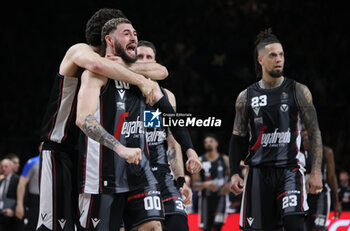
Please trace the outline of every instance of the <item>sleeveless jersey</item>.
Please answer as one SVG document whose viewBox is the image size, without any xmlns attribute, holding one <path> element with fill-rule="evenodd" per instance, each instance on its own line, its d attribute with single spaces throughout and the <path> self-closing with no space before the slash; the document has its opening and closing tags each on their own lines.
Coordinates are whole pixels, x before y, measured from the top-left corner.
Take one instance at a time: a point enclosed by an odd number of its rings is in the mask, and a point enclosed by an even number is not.
<svg viewBox="0 0 350 231">
<path fill-rule="evenodd" d="M 143 113 L 145 109 L 145 99 L 137 87 L 120 81 L 108 80 L 107 84 L 100 96 L 98 109 L 94 115 L 99 123 L 122 144 L 127 147 L 139 147 L 142 151 L 142 159 L 138 165 L 133 164 L 129 164 L 115 152 L 95 141 L 89 138 L 83 133 L 81 133 L 82 140 L 79 151 L 79 168 L 80 166 L 79 176 L 80 188 L 81 192 L 94 194 L 101 193 L 121 193 L 143 188 L 150 185 L 158 183 L 157 182 L 151 171 L 149 163 L 149 154 L 146 141 L 143 124 Z"/>
<path fill-rule="evenodd" d="M 80 129 L 75 125 L 76 115 L 76 106 L 77 94 L 79 89 L 80 83 L 79 78 L 73 77 L 69 77 L 63 76 L 57 73 L 53 85 L 46 112 L 43 118 L 41 129 L 40 138 L 41 141 L 50 141 L 61 144 L 67 148 L 75 148 L 78 138 Z"/>
<path fill-rule="evenodd" d="M 166 153 L 167 151 L 167 130 L 163 127 L 161 122 L 159 128 L 145 128 L 146 134 L 146 138 L 150 153 L 150 164 L 152 168 L 153 171 L 170 172 L 167 155 Z M 149 105 L 147 105 L 146 109 L 149 110 L 156 110 L 155 108 Z M 167 97 L 167 95 L 163 88 L 161 88 L 162 91 L 165 97 Z M 161 119 L 161 117 L 158 118 Z"/>
<path fill-rule="evenodd" d="M 200 173 L 202 182 L 209 181 L 213 181 L 218 185 L 219 189 L 217 192 L 213 192 L 207 189 L 202 190 L 201 195 L 202 196 L 221 196 L 220 192 L 220 188 L 225 185 L 227 181 L 226 172 L 226 167 L 225 162 L 223 156 L 223 154 L 219 153 L 219 157 L 214 161 L 212 162 L 207 159 L 206 155 L 202 155 L 202 169 Z"/>
<path fill-rule="evenodd" d="M 264 166 L 287 167 L 287 166 L 304 168 L 305 164 L 305 155 L 300 152 L 301 138 L 300 133 L 301 127 L 295 88 L 296 82 L 293 80 L 285 78 L 282 84 L 278 87 L 271 89 L 263 89 L 259 86 L 258 82 L 253 84 L 247 88 L 247 104 L 246 106 L 250 129 L 250 138 L 249 153 L 245 160 L 246 164 L 253 166 Z"/>
</svg>

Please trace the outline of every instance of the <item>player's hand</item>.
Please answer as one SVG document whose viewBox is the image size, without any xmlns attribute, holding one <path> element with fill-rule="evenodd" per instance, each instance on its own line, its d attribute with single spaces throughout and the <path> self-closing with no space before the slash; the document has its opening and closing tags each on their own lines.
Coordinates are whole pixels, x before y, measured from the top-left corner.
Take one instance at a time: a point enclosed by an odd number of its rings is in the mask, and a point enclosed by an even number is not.
<svg viewBox="0 0 350 231">
<path fill-rule="evenodd" d="M 191 188 L 188 187 L 186 183 L 184 183 L 182 188 L 180 188 L 179 192 L 184 196 L 185 196 L 184 204 L 186 205 L 190 204 L 192 200 L 192 196 L 193 194 Z"/>
<path fill-rule="evenodd" d="M 120 157 L 124 158 L 129 164 L 133 163 L 137 165 L 141 161 L 142 157 L 142 153 L 140 148 L 129 148 L 124 146 L 120 144 L 117 148 L 116 151 Z"/>
<path fill-rule="evenodd" d="M 159 88 L 158 84 L 154 81 L 146 78 L 144 78 L 141 83 L 142 84 L 138 85 L 139 88 L 142 93 L 146 98 L 146 104 L 150 104 L 153 105 L 154 98 L 154 94 L 157 88 Z"/>
<path fill-rule="evenodd" d="M 342 213 L 342 207 L 339 201 L 338 201 L 334 203 L 334 217 L 333 215 L 332 219 L 336 219 L 340 218 L 340 217 Z"/>
<path fill-rule="evenodd" d="M 238 175 L 240 174 L 234 174 L 231 178 L 231 182 L 230 191 L 234 193 L 236 195 L 238 195 L 242 193 L 243 191 L 244 184 L 243 179 Z"/>
<path fill-rule="evenodd" d="M 316 194 L 322 191 L 323 186 L 322 182 L 321 173 L 320 171 L 312 171 L 309 178 L 306 183 L 306 187 L 307 193 L 314 194 Z"/>
<path fill-rule="evenodd" d="M 186 152 L 188 159 L 186 162 L 186 167 L 187 171 L 191 173 L 192 174 L 200 172 L 201 168 L 202 170 L 202 165 L 195 150 L 191 149 L 188 149 Z"/>
<path fill-rule="evenodd" d="M 205 183 L 204 181 L 204 186 L 207 190 L 208 189 L 213 192 L 217 192 L 219 188 L 218 185 L 217 185 L 211 181 L 206 181 Z"/>
<path fill-rule="evenodd" d="M 229 193 L 230 189 L 230 184 L 226 184 L 221 188 L 220 193 L 221 195 L 225 195 Z"/>
<path fill-rule="evenodd" d="M 9 217 L 13 217 L 14 215 L 14 211 L 11 209 L 7 208 L 2 210 L 4 215 L 4 216 Z"/>
<path fill-rule="evenodd" d="M 16 211 L 15 214 L 18 219 L 23 219 L 24 215 L 24 209 L 23 204 L 17 203 L 16 207 Z"/>
</svg>

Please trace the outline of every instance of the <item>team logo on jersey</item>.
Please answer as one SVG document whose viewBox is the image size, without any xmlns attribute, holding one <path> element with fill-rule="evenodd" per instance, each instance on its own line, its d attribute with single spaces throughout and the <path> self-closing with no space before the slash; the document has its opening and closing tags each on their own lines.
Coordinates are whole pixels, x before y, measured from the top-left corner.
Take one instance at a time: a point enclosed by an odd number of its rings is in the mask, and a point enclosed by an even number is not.
<svg viewBox="0 0 350 231">
<path fill-rule="evenodd" d="M 280 110 L 283 112 L 287 112 L 289 108 L 290 107 L 286 104 L 282 104 L 280 107 Z"/>
<path fill-rule="evenodd" d="M 94 228 L 96 228 L 96 227 L 100 221 L 100 219 L 96 218 L 91 218 L 93 225 Z"/>
<path fill-rule="evenodd" d="M 157 110 L 145 110 L 144 113 L 144 127 L 149 128 L 160 128 L 161 126 L 161 113 L 158 108 Z"/>
<path fill-rule="evenodd" d="M 281 97 L 281 102 L 283 103 L 288 102 L 288 94 L 286 92 L 282 92 L 281 95 L 280 99 Z"/>
</svg>

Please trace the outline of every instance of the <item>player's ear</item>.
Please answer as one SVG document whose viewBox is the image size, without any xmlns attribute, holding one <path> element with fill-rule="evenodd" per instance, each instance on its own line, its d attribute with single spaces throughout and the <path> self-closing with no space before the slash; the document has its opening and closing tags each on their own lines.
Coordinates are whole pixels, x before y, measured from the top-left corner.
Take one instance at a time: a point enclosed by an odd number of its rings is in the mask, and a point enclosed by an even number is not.
<svg viewBox="0 0 350 231">
<path fill-rule="evenodd" d="M 112 47 L 114 47 L 113 38 L 111 35 L 106 35 L 105 38 L 106 44 Z"/>
<path fill-rule="evenodd" d="M 261 65 L 262 65 L 262 58 L 263 57 L 259 56 L 257 58 L 258 63 Z"/>
</svg>

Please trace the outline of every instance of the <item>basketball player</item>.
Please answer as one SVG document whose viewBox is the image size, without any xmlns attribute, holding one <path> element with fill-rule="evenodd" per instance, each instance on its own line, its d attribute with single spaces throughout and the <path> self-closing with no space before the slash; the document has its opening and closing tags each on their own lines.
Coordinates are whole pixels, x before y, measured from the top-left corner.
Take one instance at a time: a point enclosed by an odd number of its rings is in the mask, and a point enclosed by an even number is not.
<svg viewBox="0 0 350 231">
<path fill-rule="evenodd" d="M 40 202 L 38 226 L 38 230 L 74 230 L 73 217 L 75 213 L 74 191 L 77 186 L 72 186 L 75 179 L 75 173 L 76 159 L 78 155 L 75 149 L 78 137 L 79 131 L 75 124 L 76 97 L 79 85 L 79 77 L 83 68 L 94 72 L 137 85 L 146 97 L 149 99 L 153 97 L 153 89 L 155 86 L 153 82 L 113 61 L 99 56 L 104 54 L 104 48 L 101 42 L 101 29 L 105 22 L 112 18 L 120 17 L 125 15 L 121 11 L 113 9 L 102 9 L 96 12 L 88 22 L 86 30 L 86 38 L 89 44 L 77 44 L 69 48 L 60 66 L 59 72 L 55 79 L 46 113 L 43 121 L 41 133 L 41 141 L 44 141 L 43 148 L 41 153 Z M 160 64 L 152 64 L 152 70 L 145 64 L 135 67 L 135 71 L 144 71 L 148 77 L 158 79 L 162 76 L 163 79 L 167 74 L 163 67 L 159 68 Z M 136 162 L 140 153 L 140 149 L 127 148 L 119 144 L 117 153 L 125 158 L 130 162 Z"/>
<path fill-rule="evenodd" d="M 84 71 L 82 78 L 82 84 L 79 92 L 77 114 L 77 124 L 85 134 L 82 150 L 82 176 L 80 176 L 81 193 L 79 199 L 81 215 L 80 224 L 86 229 L 106 230 L 119 228 L 121 214 L 123 218 L 126 229 L 162 230 L 159 220 L 163 220 L 162 204 L 160 200 L 160 193 L 155 186 L 156 180 L 150 169 L 149 162 L 149 157 L 143 124 L 143 116 L 146 105 L 141 93 L 135 86 L 118 81 L 112 81 L 102 77 L 91 77 L 92 72 Z M 107 47 L 106 54 L 120 55 L 126 63 L 136 61 L 136 52 L 126 49 L 132 44 L 137 46 L 137 35 L 129 20 L 120 18 L 108 21 L 104 26 L 102 32 Z M 127 164 L 117 155 L 113 155 L 114 147 L 120 145 L 120 142 L 129 147 L 141 147 L 142 158 L 134 159 L 140 161 L 139 165 Z M 180 139 L 177 139 L 187 152 L 191 149 L 195 152 L 187 129 L 175 129 Z M 174 112 L 168 100 L 158 91 L 155 106 L 167 112 Z M 107 142 L 103 148 L 92 140 L 97 140 L 101 143 Z M 90 227 L 90 220 L 94 221 Z M 92 212 L 87 214 L 88 210 Z"/>
<path fill-rule="evenodd" d="M 218 152 L 218 141 L 215 135 L 209 134 L 204 139 L 204 146 L 206 153 L 200 157 L 203 167 L 201 173 L 193 175 L 193 185 L 194 189 L 200 191 L 199 204 L 200 222 L 199 227 L 206 231 L 210 231 L 213 229 L 216 231 L 220 231 L 225 221 L 226 211 L 226 196 L 229 191 L 229 160 L 228 156 Z"/>
<path fill-rule="evenodd" d="M 259 34 L 256 43 L 256 71 L 261 80 L 253 84 L 239 94 L 236 103 L 236 115 L 230 145 L 231 189 L 236 195 L 243 192 L 240 221 L 240 227 L 244 230 L 282 230 L 282 225 L 286 231 L 298 231 L 304 229 L 304 216 L 308 208 L 306 200 L 306 192 L 314 194 L 321 191 L 322 187 L 321 174 L 322 152 L 322 144 L 321 135 L 318 125 L 317 116 L 309 89 L 304 85 L 296 82 L 283 76 L 284 56 L 282 45 L 275 35 L 268 29 Z M 312 170 L 305 189 L 304 171 L 305 157 L 300 151 L 301 137 L 300 138 L 301 123 L 304 124 L 310 139 L 310 150 L 313 154 Z M 240 160 L 248 153 L 245 162 L 249 167 L 248 171 L 243 182 L 238 173 Z M 248 146 L 248 133 L 250 135 Z"/>
<path fill-rule="evenodd" d="M 324 146 L 323 150 L 322 169 L 322 178 L 323 188 L 321 193 L 315 194 L 307 194 L 307 201 L 310 209 L 306 219 L 305 226 L 307 231 L 323 231 L 327 230 L 326 224 L 329 214 L 331 203 L 330 190 L 332 194 L 333 203 L 335 214 L 334 218 L 339 218 L 341 214 L 342 210 L 341 205 L 339 201 L 338 194 L 338 185 L 335 171 L 334 156 L 333 151 L 330 147 Z M 307 131 L 302 130 L 301 135 L 307 158 L 306 161 L 306 178 L 308 178 L 310 173 L 312 158 L 312 153 L 308 151 L 310 149 L 310 145 Z"/>
<path fill-rule="evenodd" d="M 184 167 L 181 147 L 172 135 L 170 131 L 167 133 L 164 127 L 160 126 L 159 128 L 150 128 L 146 129 L 146 133 L 147 141 L 151 157 L 150 159 L 150 163 L 153 173 L 157 179 L 165 211 L 165 229 L 170 231 L 181 230 L 189 230 L 187 218 L 187 214 L 185 211 L 185 205 L 191 204 L 192 194 L 192 190 L 186 185 L 184 176 Z M 137 51 L 138 61 L 145 62 L 156 62 L 156 49 L 153 43 L 146 41 L 139 41 Z M 176 108 L 176 100 L 174 94 L 165 88 L 164 93 L 168 98 L 173 107 Z M 177 184 L 176 186 L 168 164 L 170 162 L 170 166 Z M 155 110 L 155 108 L 149 106 L 148 110 Z M 181 194 L 185 196 L 186 200 L 182 200 Z M 200 164 L 197 156 L 198 163 Z"/>
</svg>

